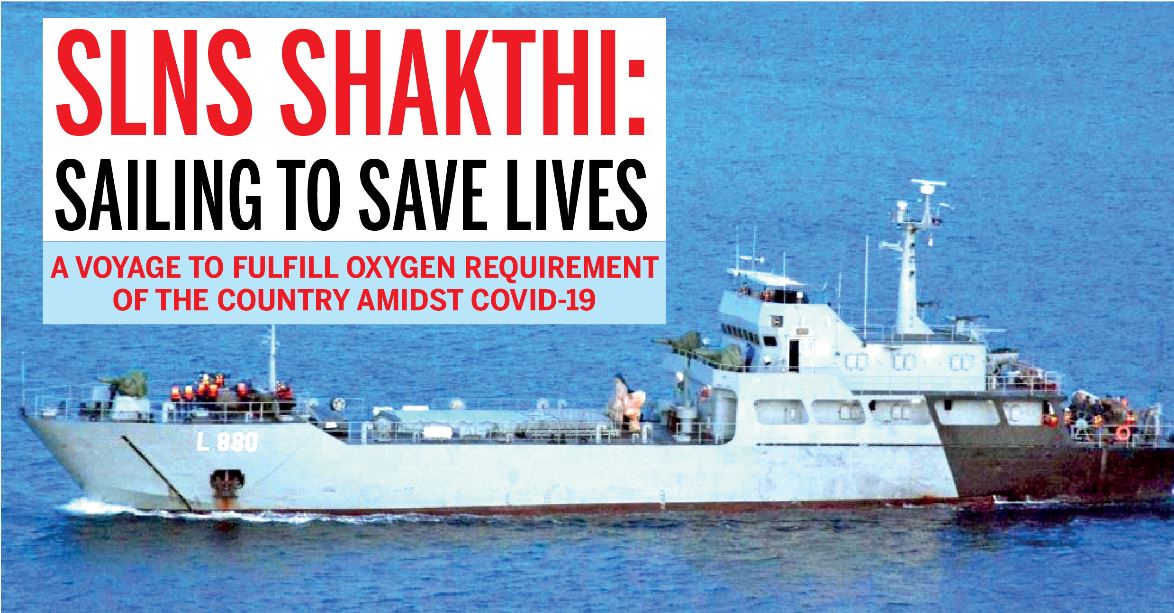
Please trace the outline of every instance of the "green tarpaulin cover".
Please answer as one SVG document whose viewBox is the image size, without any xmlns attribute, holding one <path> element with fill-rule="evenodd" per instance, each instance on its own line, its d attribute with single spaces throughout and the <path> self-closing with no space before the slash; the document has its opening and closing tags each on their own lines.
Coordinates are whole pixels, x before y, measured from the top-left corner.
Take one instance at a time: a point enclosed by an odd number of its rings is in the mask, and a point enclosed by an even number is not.
<svg viewBox="0 0 1174 613">
<path fill-rule="evenodd" d="M 711 349 L 702 345 L 700 334 L 695 331 L 687 333 L 676 339 L 663 339 L 656 341 L 671 346 L 676 352 L 690 356 L 694 356 L 722 368 L 739 369 L 744 366 L 744 358 L 741 348 L 736 345 L 728 345 L 720 349 Z"/>
<path fill-rule="evenodd" d="M 120 377 L 109 377 L 99 379 L 103 383 L 108 384 L 114 387 L 117 394 L 133 397 L 145 397 L 147 394 L 147 376 L 142 372 L 137 370 L 133 370 Z"/>
</svg>

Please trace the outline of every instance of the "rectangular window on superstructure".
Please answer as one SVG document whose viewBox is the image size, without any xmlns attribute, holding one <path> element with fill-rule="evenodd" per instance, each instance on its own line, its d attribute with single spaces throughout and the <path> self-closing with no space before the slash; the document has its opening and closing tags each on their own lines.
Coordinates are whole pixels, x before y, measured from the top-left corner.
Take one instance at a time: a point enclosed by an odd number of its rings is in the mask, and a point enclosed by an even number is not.
<svg viewBox="0 0 1174 613">
<path fill-rule="evenodd" d="M 777 337 L 769 335 L 763 337 L 764 345 L 768 347 L 773 347 L 777 346 Z"/>
<path fill-rule="evenodd" d="M 759 423 L 765 425 L 786 425 L 803 424 L 807 422 L 808 418 L 802 402 L 798 400 L 759 400 L 754 402 Z"/>
<path fill-rule="evenodd" d="M 812 411 L 815 423 L 830 425 L 856 425 L 863 424 L 865 420 L 863 408 L 858 401 L 844 400 L 818 400 L 813 403 Z"/>
</svg>

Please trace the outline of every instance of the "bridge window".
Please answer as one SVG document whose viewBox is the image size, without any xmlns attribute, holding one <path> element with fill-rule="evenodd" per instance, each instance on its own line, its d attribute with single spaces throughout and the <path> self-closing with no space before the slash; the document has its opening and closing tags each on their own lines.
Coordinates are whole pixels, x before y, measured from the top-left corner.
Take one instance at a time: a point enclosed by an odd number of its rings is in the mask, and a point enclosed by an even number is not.
<svg viewBox="0 0 1174 613">
<path fill-rule="evenodd" d="M 766 341 L 769 346 L 775 346 L 776 341 L 774 337 L 766 337 L 766 340 L 758 334 L 731 324 L 722 324 L 721 326 L 723 333 L 749 342 L 755 345 L 759 345 Z"/>
</svg>

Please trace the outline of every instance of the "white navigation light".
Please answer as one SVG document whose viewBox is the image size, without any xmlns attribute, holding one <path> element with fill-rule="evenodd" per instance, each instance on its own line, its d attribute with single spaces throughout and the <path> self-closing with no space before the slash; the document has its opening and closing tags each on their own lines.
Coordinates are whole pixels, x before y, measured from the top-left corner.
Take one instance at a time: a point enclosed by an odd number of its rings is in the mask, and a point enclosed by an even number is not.
<svg viewBox="0 0 1174 613">
<path fill-rule="evenodd" d="M 934 185 L 926 183 L 921 185 L 920 189 L 920 193 L 924 195 L 932 195 L 935 190 Z"/>
<path fill-rule="evenodd" d="M 896 203 L 897 207 L 899 211 L 903 211 L 907 210 L 908 205 L 907 201 L 902 200 L 898 200 Z"/>
</svg>

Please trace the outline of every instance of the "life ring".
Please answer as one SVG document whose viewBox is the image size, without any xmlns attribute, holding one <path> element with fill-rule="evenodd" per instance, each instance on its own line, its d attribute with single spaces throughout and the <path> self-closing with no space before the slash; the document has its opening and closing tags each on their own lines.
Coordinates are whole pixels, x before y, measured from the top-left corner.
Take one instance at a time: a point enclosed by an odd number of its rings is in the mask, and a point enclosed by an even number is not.
<svg viewBox="0 0 1174 613">
<path fill-rule="evenodd" d="M 1131 429 L 1127 426 L 1123 425 L 1116 428 L 1114 436 L 1115 440 L 1119 442 L 1126 442 L 1130 439 L 1131 435 Z"/>
<path fill-rule="evenodd" d="M 1058 427 L 1059 421 L 1058 417 L 1053 414 L 1047 414 L 1042 417 L 1042 425 L 1052 428 Z"/>
<path fill-rule="evenodd" d="M 346 400 L 341 397 L 337 397 L 331 400 L 331 409 L 334 411 L 339 412 L 343 411 L 346 407 Z"/>
</svg>

